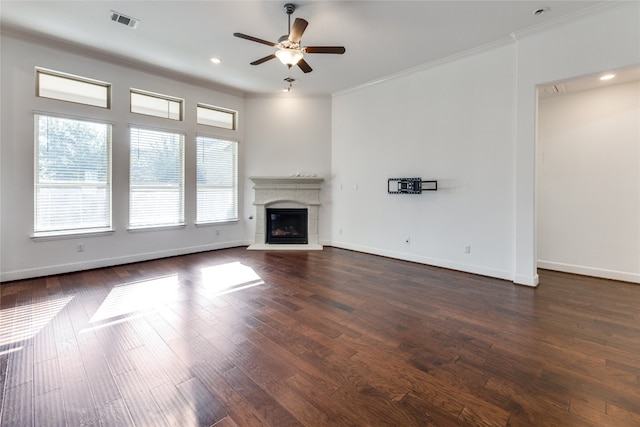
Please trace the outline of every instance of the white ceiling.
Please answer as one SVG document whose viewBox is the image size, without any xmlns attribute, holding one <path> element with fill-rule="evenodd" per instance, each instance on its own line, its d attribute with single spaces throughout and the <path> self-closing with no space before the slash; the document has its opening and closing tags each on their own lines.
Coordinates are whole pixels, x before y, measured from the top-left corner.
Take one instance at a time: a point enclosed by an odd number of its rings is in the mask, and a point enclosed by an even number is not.
<svg viewBox="0 0 640 427">
<path fill-rule="evenodd" d="M 469 50 L 510 40 L 512 35 L 602 7 L 607 1 L 329 1 L 291 1 L 298 7 L 291 18 L 301 17 L 310 22 L 302 38 L 302 45 L 341 45 L 347 47 L 344 55 L 307 54 L 304 58 L 315 71 L 304 75 L 296 66 L 290 71 L 276 59 L 257 66 L 248 63 L 275 52 L 273 47 L 233 37 L 233 33 L 238 32 L 274 42 L 288 32 L 284 1 L 2 1 L 0 5 L 0 21 L 3 31 L 24 36 L 53 38 L 67 48 L 98 52 L 127 62 L 208 82 L 214 86 L 250 94 L 275 94 L 286 86 L 284 78 L 290 76 L 296 79 L 293 90 L 302 94 L 330 94 L 356 87 Z M 111 10 L 139 19 L 140 23 L 136 30 L 110 20 Z M 534 15 L 533 10 L 549 7 L 545 14 Z M 223 62 L 215 66 L 209 59 L 215 55 Z"/>
</svg>

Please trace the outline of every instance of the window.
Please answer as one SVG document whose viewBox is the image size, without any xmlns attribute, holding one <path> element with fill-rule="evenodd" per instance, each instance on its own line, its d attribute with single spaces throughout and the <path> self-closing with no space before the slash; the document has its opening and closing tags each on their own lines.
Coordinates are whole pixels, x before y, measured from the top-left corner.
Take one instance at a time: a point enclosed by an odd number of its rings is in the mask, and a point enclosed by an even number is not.
<svg viewBox="0 0 640 427">
<path fill-rule="evenodd" d="M 197 214 L 196 221 L 200 223 L 211 222 L 234 221 L 238 219 L 238 211 L 237 156 L 238 142 L 222 140 L 203 136 L 198 136 L 197 141 Z"/>
<path fill-rule="evenodd" d="M 236 128 L 236 116 L 238 112 L 222 108 L 203 104 L 198 104 L 197 109 L 197 123 L 200 124 L 218 127 L 226 129 L 235 130 Z"/>
<path fill-rule="evenodd" d="M 184 219 L 184 135 L 175 133 L 146 129 L 130 128 L 130 227 L 137 228 L 177 225 L 183 225 Z"/>
<path fill-rule="evenodd" d="M 34 231 L 36 235 L 63 234 L 110 230 L 111 223 L 111 125 L 102 123 L 35 114 L 35 212 Z"/>
<path fill-rule="evenodd" d="M 158 117 L 181 121 L 182 120 L 183 100 L 178 98 L 131 89 L 130 96 L 131 112 Z"/>
<path fill-rule="evenodd" d="M 36 88 L 37 96 L 106 108 L 110 108 L 110 84 L 103 82 L 38 68 L 36 69 L 37 77 L 37 86 Z"/>
</svg>

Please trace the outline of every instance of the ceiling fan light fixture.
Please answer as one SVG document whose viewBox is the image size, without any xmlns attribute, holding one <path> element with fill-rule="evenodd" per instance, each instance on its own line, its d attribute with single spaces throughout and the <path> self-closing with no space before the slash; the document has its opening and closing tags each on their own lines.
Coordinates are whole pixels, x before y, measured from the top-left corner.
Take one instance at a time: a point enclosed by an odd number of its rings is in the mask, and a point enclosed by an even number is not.
<svg viewBox="0 0 640 427">
<path fill-rule="evenodd" d="M 275 54 L 278 59 L 285 65 L 290 67 L 296 65 L 303 57 L 303 53 L 299 50 L 293 49 L 283 48 L 278 50 Z"/>
</svg>

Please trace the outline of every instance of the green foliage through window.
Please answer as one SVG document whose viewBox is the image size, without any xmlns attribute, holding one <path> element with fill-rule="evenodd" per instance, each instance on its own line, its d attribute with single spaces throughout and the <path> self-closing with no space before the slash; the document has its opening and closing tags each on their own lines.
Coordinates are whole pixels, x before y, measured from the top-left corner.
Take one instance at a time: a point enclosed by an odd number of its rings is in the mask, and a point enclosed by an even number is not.
<svg viewBox="0 0 640 427">
<path fill-rule="evenodd" d="M 111 228 L 111 182 L 110 178 L 111 128 L 109 124 L 58 117 L 35 115 L 36 137 L 35 192 L 35 232 L 69 232 Z"/>
<path fill-rule="evenodd" d="M 201 136 L 197 138 L 197 223 L 211 222 L 234 221 L 238 219 L 237 153 L 238 143 L 234 141 L 229 141 Z"/>
<path fill-rule="evenodd" d="M 149 227 L 173 225 L 180 225 L 184 223 L 184 134 L 137 128 L 130 128 L 130 217 L 129 222 L 131 227 Z"/>
</svg>

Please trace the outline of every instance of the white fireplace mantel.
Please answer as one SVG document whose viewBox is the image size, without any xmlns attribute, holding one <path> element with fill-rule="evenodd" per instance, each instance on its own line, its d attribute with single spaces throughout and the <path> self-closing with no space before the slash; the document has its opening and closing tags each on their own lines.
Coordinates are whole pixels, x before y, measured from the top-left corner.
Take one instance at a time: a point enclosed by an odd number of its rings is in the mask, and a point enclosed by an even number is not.
<svg viewBox="0 0 640 427">
<path fill-rule="evenodd" d="M 319 243 L 318 222 L 318 212 L 320 204 L 319 194 L 324 178 L 318 177 L 294 176 L 255 176 L 250 178 L 254 184 L 254 204 L 256 208 L 256 228 L 254 244 L 250 245 L 248 249 L 253 250 L 323 250 Z M 293 207 L 306 207 L 308 214 L 308 244 L 266 244 L 266 208 L 291 208 Z"/>
</svg>

